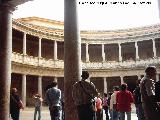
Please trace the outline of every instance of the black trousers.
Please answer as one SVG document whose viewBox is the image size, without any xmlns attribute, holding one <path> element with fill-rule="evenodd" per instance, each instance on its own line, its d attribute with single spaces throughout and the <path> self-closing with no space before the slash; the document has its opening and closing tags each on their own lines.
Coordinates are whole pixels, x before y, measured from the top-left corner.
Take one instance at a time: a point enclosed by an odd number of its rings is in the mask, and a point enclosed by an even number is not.
<svg viewBox="0 0 160 120">
<path fill-rule="evenodd" d="M 19 109 L 15 109 L 15 110 L 10 111 L 11 116 L 13 120 L 19 120 L 20 109 L 19 111 Z"/>
<path fill-rule="evenodd" d="M 79 120 L 96 120 L 96 115 L 95 111 L 93 111 L 92 107 L 92 103 L 90 104 L 85 104 L 77 106 Z"/>
</svg>

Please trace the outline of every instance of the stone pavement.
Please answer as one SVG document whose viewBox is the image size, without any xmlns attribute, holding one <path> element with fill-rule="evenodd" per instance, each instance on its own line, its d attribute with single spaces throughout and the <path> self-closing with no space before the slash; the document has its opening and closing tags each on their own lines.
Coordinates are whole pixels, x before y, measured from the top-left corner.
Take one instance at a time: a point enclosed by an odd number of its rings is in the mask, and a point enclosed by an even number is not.
<svg viewBox="0 0 160 120">
<path fill-rule="evenodd" d="M 23 110 L 21 110 L 20 116 L 20 120 L 34 120 L 34 108 L 33 107 L 31 108 L 26 108 Z M 50 116 L 49 112 L 48 107 L 43 107 L 42 110 L 42 119 L 40 120 L 51 120 L 50 117 Z M 138 120 L 135 112 L 135 108 L 133 106 L 132 115 L 131 113 L 132 117 L 131 115 L 131 120 Z M 104 116 L 104 120 L 105 120 L 105 114 Z"/>
</svg>

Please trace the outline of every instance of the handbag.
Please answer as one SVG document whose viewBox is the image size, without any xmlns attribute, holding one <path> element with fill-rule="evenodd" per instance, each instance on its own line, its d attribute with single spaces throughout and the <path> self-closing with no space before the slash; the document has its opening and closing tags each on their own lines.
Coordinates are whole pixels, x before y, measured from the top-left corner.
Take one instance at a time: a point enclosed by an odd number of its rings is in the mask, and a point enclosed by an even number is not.
<svg viewBox="0 0 160 120">
<path fill-rule="evenodd" d="M 24 109 L 24 105 L 22 101 L 20 100 L 19 99 L 18 105 L 20 109 Z"/>
</svg>

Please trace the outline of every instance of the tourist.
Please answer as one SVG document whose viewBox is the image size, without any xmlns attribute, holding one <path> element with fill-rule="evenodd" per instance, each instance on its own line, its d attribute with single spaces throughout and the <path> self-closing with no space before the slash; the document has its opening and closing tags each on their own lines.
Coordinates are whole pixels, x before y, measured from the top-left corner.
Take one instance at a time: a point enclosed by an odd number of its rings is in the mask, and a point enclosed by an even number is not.
<svg viewBox="0 0 160 120">
<path fill-rule="evenodd" d="M 155 84 L 154 80 L 156 79 L 156 67 L 154 66 L 149 66 L 145 69 L 145 73 L 146 73 L 144 77 L 142 79 L 140 85 L 140 89 L 142 97 L 142 105 L 144 110 L 145 120 L 159 120 L 160 118 L 160 113 L 156 110 L 158 110 L 157 107 L 158 107 L 155 97 Z"/>
<path fill-rule="evenodd" d="M 136 112 L 138 119 L 139 120 L 145 120 L 143 106 L 142 108 L 142 103 L 140 89 L 140 82 L 141 80 L 140 79 L 136 81 L 136 87 L 134 91 L 133 90 L 134 103 L 136 108 Z"/>
<path fill-rule="evenodd" d="M 46 101 L 49 106 L 50 116 L 51 116 L 51 120 L 60 120 L 60 116 L 61 102 L 61 90 L 56 87 L 57 86 L 57 82 L 55 81 L 54 80 L 51 84 L 52 87 L 47 90 L 46 93 Z"/>
<path fill-rule="evenodd" d="M 103 102 L 103 108 L 105 112 L 106 118 L 106 120 L 109 120 L 108 107 L 108 100 L 107 93 L 104 93 Z"/>
<path fill-rule="evenodd" d="M 100 93 L 98 93 L 98 97 L 95 98 L 96 106 L 96 116 L 97 120 L 103 120 L 103 114 L 102 103 L 102 99 Z"/>
<path fill-rule="evenodd" d="M 111 96 L 110 103 L 111 119 L 112 120 L 118 120 L 119 116 L 117 109 L 117 106 L 116 97 L 119 90 L 119 87 L 118 86 L 114 86 L 113 89 L 114 92 L 113 93 Z"/>
<path fill-rule="evenodd" d="M 125 120 L 125 112 L 127 115 L 127 120 L 131 120 L 131 103 L 133 103 L 134 99 L 133 100 L 133 96 L 131 92 L 127 90 L 127 84 L 123 83 L 121 86 L 121 90 L 117 93 L 116 102 L 117 100 L 117 109 L 119 112 L 119 114 L 120 120 Z"/>
<path fill-rule="evenodd" d="M 96 119 L 95 114 L 94 103 L 94 99 L 98 94 L 97 89 L 96 89 L 94 84 L 88 80 L 89 76 L 89 73 L 87 71 L 83 71 L 81 76 L 82 78 L 82 80 L 75 83 L 73 86 L 72 96 L 75 104 L 77 106 L 78 116 L 79 120 L 94 120 Z"/>
<path fill-rule="evenodd" d="M 11 89 L 10 100 L 10 110 L 11 118 L 14 120 L 19 120 L 20 109 L 24 109 L 24 106 L 18 94 L 18 92 L 17 88 L 13 88 Z"/>
<path fill-rule="evenodd" d="M 42 102 L 43 100 L 39 94 L 36 94 L 32 97 L 34 98 L 35 108 L 34 116 L 34 120 L 36 120 L 37 112 L 39 115 L 38 116 L 38 120 L 41 120 L 41 112 Z"/>
</svg>

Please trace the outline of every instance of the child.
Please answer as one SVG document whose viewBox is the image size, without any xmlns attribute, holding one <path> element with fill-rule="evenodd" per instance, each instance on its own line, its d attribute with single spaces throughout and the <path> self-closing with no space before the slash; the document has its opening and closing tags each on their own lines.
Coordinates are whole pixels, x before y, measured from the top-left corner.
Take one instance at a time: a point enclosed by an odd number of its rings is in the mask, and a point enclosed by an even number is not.
<svg viewBox="0 0 160 120">
<path fill-rule="evenodd" d="M 35 103 L 35 109 L 34 116 L 34 120 L 36 120 L 37 112 L 39 113 L 38 120 L 42 119 L 41 118 L 41 110 L 42 102 L 43 100 L 39 94 L 36 94 L 32 97 L 34 97 Z"/>
</svg>

